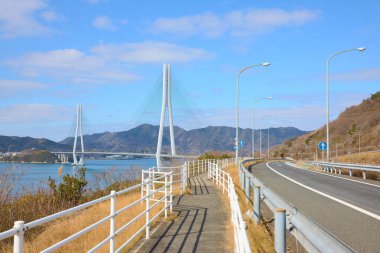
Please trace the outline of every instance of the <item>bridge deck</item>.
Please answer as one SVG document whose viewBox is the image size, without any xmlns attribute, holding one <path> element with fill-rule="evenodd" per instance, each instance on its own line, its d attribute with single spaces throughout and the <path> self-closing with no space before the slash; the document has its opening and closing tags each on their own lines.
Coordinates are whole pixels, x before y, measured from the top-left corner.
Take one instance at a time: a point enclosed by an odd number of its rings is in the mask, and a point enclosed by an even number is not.
<svg viewBox="0 0 380 253">
<path fill-rule="evenodd" d="M 190 179 L 189 185 L 191 190 L 191 194 L 176 197 L 173 201 L 173 211 L 176 217 L 171 220 L 165 221 L 154 230 L 149 240 L 142 239 L 131 252 L 234 252 L 233 243 L 233 229 L 231 223 L 228 201 L 219 189 L 211 182 L 207 178 L 207 173 Z"/>
</svg>

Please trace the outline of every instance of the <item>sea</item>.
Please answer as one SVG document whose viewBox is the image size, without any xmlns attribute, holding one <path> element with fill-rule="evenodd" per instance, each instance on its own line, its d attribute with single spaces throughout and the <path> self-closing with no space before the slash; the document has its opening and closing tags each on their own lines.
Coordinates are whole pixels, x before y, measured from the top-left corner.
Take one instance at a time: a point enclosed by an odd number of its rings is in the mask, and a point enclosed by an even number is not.
<svg viewBox="0 0 380 253">
<path fill-rule="evenodd" d="M 146 158 L 142 159 L 118 160 L 85 160 L 85 166 L 72 166 L 71 164 L 46 164 L 24 163 L 14 163 L 0 162 L 0 178 L 5 175 L 11 176 L 11 180 L 15 183 L 12 192 L 14 194 L 19 194 L 23 192 L 27 192 L 34 191 L 40 188 L 48 189 L 48 178 L 50 177 L 58 183 L 62 181 L 65 174 L 75 175 L 79 168 L 82 167 L 86 167 L 86 179 L 88 182 L 87 189 L 103 188 L 116 180 L 125 179 L 137 179 L 141 174 L 141 170 L 155 166 L 157 160 L 150 158 Z"/>
</svg>

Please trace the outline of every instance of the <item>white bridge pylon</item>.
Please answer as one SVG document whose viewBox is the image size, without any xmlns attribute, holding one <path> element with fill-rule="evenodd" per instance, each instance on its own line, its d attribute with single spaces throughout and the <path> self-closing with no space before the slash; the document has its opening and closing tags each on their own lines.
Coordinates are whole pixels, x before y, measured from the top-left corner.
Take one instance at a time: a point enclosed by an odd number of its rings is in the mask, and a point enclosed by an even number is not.
<svg viewBox="0 0 380 253">
<path fill-rule="evenodd" d="M 171 64 L 163 64 L 163 79 L 162 86 L 163 84 L 162 103 L 161 114 L 159 130 L 158 138 L 156 155 L 156 159 L 157 167 L 162 167 L 161 158 L 162 140 L 165 121 L 166 107 L 168 110 L 169 127 L 170 133 L 171 155 L 175 156 L 176 154 L 174 131 L 172 111 L 171 96 Z"/>
<path fill-rule="evenodd" d="M 84 144 L 83 140 L 82 121 L 82 106 L 81 104 L 77 104 L 77 111 L 76 124 L 74 141 L 73 152 L 73 161 L 72 165 L 77 166 L 83 166 L 84 164 Z M 81 154 L 79 162 L 78 163 L 76 152 L 78 137 L 78 131 L 79 131 L 81 143 Z"/>
</svg>

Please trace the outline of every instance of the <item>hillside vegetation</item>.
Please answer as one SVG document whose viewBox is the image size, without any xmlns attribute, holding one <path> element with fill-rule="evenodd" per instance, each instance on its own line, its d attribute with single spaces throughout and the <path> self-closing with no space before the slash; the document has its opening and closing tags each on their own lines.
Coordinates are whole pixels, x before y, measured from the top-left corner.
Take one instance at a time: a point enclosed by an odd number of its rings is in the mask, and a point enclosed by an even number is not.
<svg viewBox="0 0 380 253">
<path fill-rule="evenodd" d="M 123 151 L 128 152 L 136 152 L 155 153 L 156 151 L 159 126 L 144 124 L 127 131 L 117 132 L 112 133 L 108 132 L 89 135 L 84 135 L 84 140 L 86 148 L 92 150 Z M 177 153 L 186 154 L 193 154 L 197 155 L 212 150 L 216 150 L 224 152 L 234 152 L 233 145 L 234 147 L 235 128 L 222 126 L 208 126 L 210 127 L 188 130 L 177 127 L 174 128 Z M 288 139 L 296 137 L 307 132 L 292 127 L 281 127 L 277 128 L 270 128 L 270 140 L 269 145 L 272 146 L 279 144 Z M 240 148 L 242 156 L 251 154 L 252 135 L 252 130 L 248 128 L 244 129 L 239 129 L 239 139 L 244 142 L 244 147 Z M 163 152 L 170 152 L 170 143 L 169 128 L 165 126 L 163 138 Z M 267 146 L 267 129 L 262 130 L 262 146 L 265 150 Z M 259 147 L 259 131 L 255 129 L 255 145 L 257 151 Z M 73 144 L 73 138 L 68 138 L 59 143 L 67 145 Z"/>
<path fill-rule="evenodd" d="M 159 126 L 155 125 L 143 124 L 126 131 L 97 133 L 89 135 L 84 135 L 84 139 L 86 150 L 101 151 L 156 153 Z M 179 127 L 174 127 L 176 147 L 177 147 L 177 153 L 198 155 L 211 150 L 216 150 L 224 152 L 234 152 L 233 148 L 235 135 L 235 128 L 222 126 L 211 126 L 204 128 L 186 130 Z M 71 151 L 75 138 L 69 137 L 58 143 L 45 139 L 36 139 L 29 137 L 14 137 L 0 136 L 0 152 L 19 152 L 26 149 L 36 149 L 54 151 Z M 277 145 L 288 139 L 296 137 L 307 132 L 292 127 L 269 128 L 270 134 L 269 146 Z M 252 135 L 252 130 L 248 128 L 246 129 L 240 129 L 239 139 L 243 141 L 245 145 L 239 149 L 242 155 L 248 155 L 251 153 Z M 163 138 L 163 152 L 170 152 L 170 143 L 169 128 L 165 126 Z M 267 144 L 267 129 L 262 129 L 262 148 L 266 150 Z M 255 130 L 255 149 L 259 150 L 259 130 Z"/>
<path fill-rule="evenodd" d="M 359 139 L 361 152 L 380 149 L 380 91 L 363 100 L 359 105 L 351 106 L 341 113 L 338 118 L 330 123 L 330 137 L 331 157 L 335 159 L 336 156 L 347 155 L 359 152 Z M 298 159 L 314 159 L 315 154 L 318 153 L 318 157 L 321 158 L 321 152 L 317 150 L 317 143 L 326 140 L 326 125 L 314 131 L 290 140 L 286 141 L 281 145 L 277 146 L 272 149 L 272 153 L 279 158 L 280 154 Z"/>
</svg>

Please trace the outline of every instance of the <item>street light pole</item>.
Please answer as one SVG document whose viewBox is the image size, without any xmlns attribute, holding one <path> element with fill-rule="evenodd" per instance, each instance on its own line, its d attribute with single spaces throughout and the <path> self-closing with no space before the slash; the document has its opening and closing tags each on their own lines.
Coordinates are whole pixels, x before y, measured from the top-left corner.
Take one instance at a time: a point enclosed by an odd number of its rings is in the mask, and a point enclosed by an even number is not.
<svg viewBox="0 0 380 253">
<path fill-rule="evenodd" d="M 267 159 L 269 160 L 270 153 L 269 142 L 269 133 L 270 129 L 268 125 L 267 138 Z"/>
<path fill-rule="evenodd" d="M 254 145 L 255 141 L 254 128 L 254 114 L 255 104 L 261 101 L 266 99 L 271 100 L 272 100 L 272 97 L 263 97 L 253 101 L 252 108 L 252 135 L 251 133 L 252 137 L 252 157 L 255 158 L 255 150 Z"/>
<path fill-rule="evenodd" d="M 266 67 L 270 65 L 270 63 L 266 63 L 268 62 L 264 63 L 258 64 L 248 66 L 240 70 L 237 76 L 236 89 L 236 131 L 235 144 L 236 152 L 235 156 L 236 162 L 236 168 L 239 169 L 238 153 L 239 149 L 239 144 L 238 133 L 239 123 L 238 125 L 239 119 L 239 110 L 238 112 L 239 104 L 239 83 L 240 75 L 245 71 L 250 68 L 258 66 L 262 66 Z"/>
<path fill-rule="evenodd" d="M 362 47 L 360 48 L 355 48 L 342 51 L 338 52 L 334 54 L 327 60 L 326 67 L 326 135 L 327 149 L 326 160 L 329 161 L 330 156 L 330 152 L 329 133 L 329 65 L 331 60 L 338 55 L 344 53 L 352 51 L 358 51 L 362 52 L 366 50 L 366 48 Z"/>
</svg>

